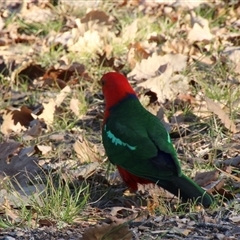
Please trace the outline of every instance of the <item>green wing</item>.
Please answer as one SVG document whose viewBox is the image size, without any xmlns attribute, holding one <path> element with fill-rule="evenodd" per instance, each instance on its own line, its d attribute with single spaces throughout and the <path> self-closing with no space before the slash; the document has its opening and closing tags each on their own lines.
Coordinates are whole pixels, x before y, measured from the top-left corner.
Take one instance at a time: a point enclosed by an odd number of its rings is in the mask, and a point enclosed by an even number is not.
<svg viewBox="0 0 240 240">
<path fill-rule="evenodd" d="M 181 170 L 179 162 L 177 158 L 176 152 L 171 142 L 169 135 L 160 120 L 145 109 L 136 98 L 130 98 L 121 103 L 112 109 L 111 108 L 110 116 L 103 127 L 102 133 L 104 146 L 109 159 L 113 164 L 118 165 L 135 175 L 149 179 L 165 179 L 170 176 L 175 175 L 181 176 Z M 169 161 L 169 164 L 161 164 L 161 161 Z M 160 154 L 163 159 L 154 159 Z"/>
</svg>

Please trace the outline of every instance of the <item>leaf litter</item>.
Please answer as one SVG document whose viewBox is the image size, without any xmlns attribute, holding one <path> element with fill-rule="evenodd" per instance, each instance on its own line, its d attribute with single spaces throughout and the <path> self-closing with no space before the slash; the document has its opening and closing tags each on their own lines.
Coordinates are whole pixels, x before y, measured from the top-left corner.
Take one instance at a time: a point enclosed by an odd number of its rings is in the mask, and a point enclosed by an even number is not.
<svg viewBox="0 0 240 240">
<path fill-rule="evenodd" d="M 58 230 L 56 220 L 44 216 L 39 222 L 34 215 L 30 222 L 31 231 L 19 229 L 5 231 L 1 229 L 0 236 L 12 236 L 16 239 L 20 239 L 17 235 L 46 239 L 46 234 L 55 238 L 90 239 L 178 239 L 211 238 L 222 239 L 239 237 L 238 223 L 239 205 L 239 124 L 238 120 L 239 48 L 239 5 L 233 2 L 179 1 L 168 3 L 129 0 L 108 4 L 96 1 L 86 2 L 58 2 L 53 6 L 50 2 L 18 1 L 4 5 L 0 22 L 1 87 L 0 112 L 1 132 L 0 155 L 0 217 L 7 218 L 11 221 L 10 226 L 20 226 L 25 220 L 20 217 L 19 210 L 23 205 L 19 199 L 28 207 L 35 209 L 30 200 L 33 196 L 37 197 L 46 187 L 46 174 L 79 185 L 87 183 L 91 190 L 88 204 L 82 215 L 88 216 Z M 181 209 L 171 195 L 153 186 L 145 187 L 140 186 L 141 191 L 136 194 L 128 193 L 118 174 L 108 167 L 100 139 L 103 113 L 102 97 L 97 82 L 102 73 L 113 70 L 121 71 L 128 76 L 147 109 L 155 113 L 165 123 L 178 152 L 184 171 L 218 199 L 220 205 L 207 211 L 200 207 Z M 229 98 L 224 95 L 223 90 L 228 92 Z M 38 178 L 43 172 L 42 180 L 38 182 Z M 10 192 L 9 183 L 13 187 Z"/>
</svg>

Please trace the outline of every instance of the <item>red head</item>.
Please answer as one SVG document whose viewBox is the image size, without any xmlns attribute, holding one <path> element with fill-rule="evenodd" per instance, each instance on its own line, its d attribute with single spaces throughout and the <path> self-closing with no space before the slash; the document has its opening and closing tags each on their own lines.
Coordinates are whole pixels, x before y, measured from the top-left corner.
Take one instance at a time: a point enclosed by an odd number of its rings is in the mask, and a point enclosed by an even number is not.
<svg viewBox="0 0 240 240">
<path fill-rule="evenodd" d="M 129 94 L 136 94 L 134 90 L 133 90 L 126 77 L 123 75 L 119 73 L 115 72 L 110 72 L 103 75 L 100 81 L 102 86 L 102 90 L 104 95 L 106 105 L 105 110 L 105 119 L 108 117 L 110 108 L 115 105 L 123 99 Z"/>
</svg>

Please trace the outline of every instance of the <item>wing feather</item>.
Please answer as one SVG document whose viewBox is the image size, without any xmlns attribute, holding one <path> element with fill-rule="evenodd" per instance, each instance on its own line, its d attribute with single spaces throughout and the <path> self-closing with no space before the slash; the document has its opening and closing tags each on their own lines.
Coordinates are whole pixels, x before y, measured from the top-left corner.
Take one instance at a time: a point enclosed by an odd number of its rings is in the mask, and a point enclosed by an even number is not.
<svg viewBox="0 0 240 240">
<path fill-rule="evenodd" d="M 149 178 L 153 176 L 157 178 L 165 178 L 177 173 L 181 176 L 181 171 L 175 150 L 170 140 L 169 135 L 159 119 L 143 108 L 137 99 L 132 99 L 119 106 L 114 108 L 110 113 L 110 116 L 106 122 L 102 130 L 103 142 L 105 148 L 109 159 L 112 163 L 121 167 L 138 176 Z M 167 157 L 171 159 L 174 164 L 170 164 L 161 163 L 165 155 L 167 161 Z"/>
</svg>

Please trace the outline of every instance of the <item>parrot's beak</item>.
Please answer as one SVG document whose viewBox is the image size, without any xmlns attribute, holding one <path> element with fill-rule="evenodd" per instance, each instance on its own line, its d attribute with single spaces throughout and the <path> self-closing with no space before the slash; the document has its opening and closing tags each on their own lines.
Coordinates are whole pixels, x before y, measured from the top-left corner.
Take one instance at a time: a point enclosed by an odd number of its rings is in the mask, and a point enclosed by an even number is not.
<svg viewBox="0 0 240 240">
<path fill-rule="evenodd" d="M 102 77 L 98 83 L 102 86 L 104 85 L 105 81 Z"/>
</svg>

